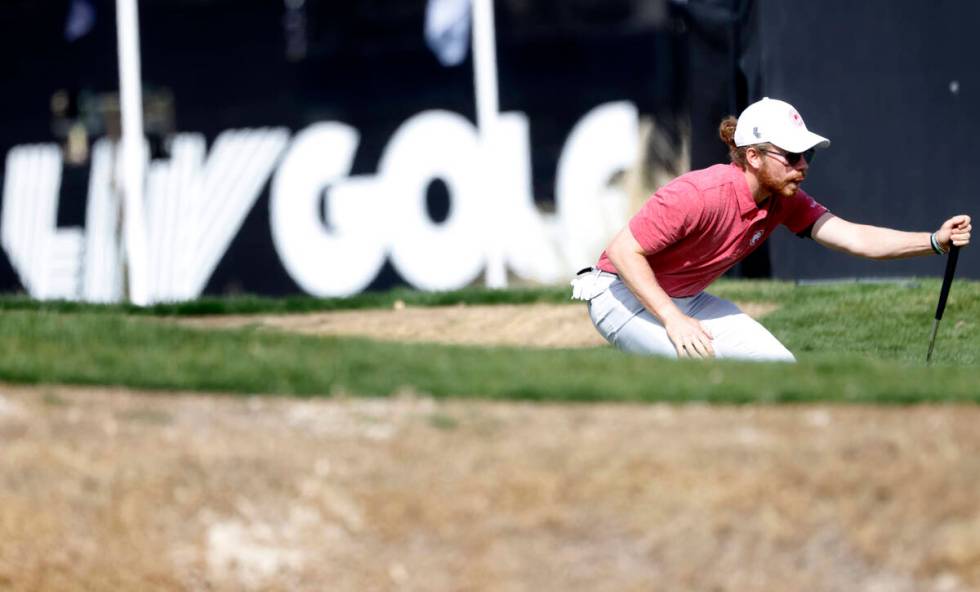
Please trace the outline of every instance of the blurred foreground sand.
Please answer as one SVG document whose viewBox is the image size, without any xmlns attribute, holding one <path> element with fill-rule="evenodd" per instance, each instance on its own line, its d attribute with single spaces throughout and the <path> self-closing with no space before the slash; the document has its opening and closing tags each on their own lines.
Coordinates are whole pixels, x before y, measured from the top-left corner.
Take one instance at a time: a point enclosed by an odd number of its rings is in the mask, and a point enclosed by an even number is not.
<svg viewBox="0 0 980 592">
<path fill-rule="evenodd" d="M 648 405 L 550 405 L 461 401 L 441 402 L 411 393 L 385 400 L 339 398 L 324 400 L 138 393 L 121 389 L 0 386 L 0 590 L 410 590 L 595 591 L 660 590 L 955 591 L 980 590 L 980 408 L 965 406 L 879 407 L 836 406 L 728 407 Z"/>
</svg>

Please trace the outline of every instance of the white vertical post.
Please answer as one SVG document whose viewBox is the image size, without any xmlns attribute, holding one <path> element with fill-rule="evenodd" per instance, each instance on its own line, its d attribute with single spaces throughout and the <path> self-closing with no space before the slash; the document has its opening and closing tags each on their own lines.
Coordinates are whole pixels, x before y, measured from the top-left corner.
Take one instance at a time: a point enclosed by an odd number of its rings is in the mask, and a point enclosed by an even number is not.
<svg viewBox="0 0 980 592">
<path fill-rule="evenodd" d="M 122 130 L 121 147 L 123 163 L 123 228 L 130 302 L 140 306 L 150 304 L 147 286 L 147 251 L 143 194 L 145 165 L 140 60 L 139 28 L 137 0 L 116 0 L 117 35 L 119 66 L 121 118 Z"/>
<path fill-rule="evenodd" d="M 494 139 L 499 113 L 493 0 L 473 0 L 473 52 L 477 123 L 480 134 L 483 158 L 481 169 L 484 190 L 483 203 L 488 213 L 487 236 L 488 251 L 486 277 L 486 285 L 491 288 L 501 288 L 507 285 L 502 236 L 506 231 L 499 218 L 499 211 L 503 204 L 494 188 L 492 167 L 499 161 L 493 153 Z"/>
</svg>

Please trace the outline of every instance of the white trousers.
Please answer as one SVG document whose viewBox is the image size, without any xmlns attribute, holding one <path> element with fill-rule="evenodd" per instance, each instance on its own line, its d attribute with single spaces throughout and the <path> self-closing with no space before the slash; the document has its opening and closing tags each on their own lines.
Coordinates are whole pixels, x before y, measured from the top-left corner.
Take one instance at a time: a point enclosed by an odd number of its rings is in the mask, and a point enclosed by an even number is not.
<svg viewBox="0 0 980 592">
<path fill-rule="evenodd" d="M 677 358 L 677 352 L 661 322 L 647 310 L 616 275 L 594 270 L 578 276 L 573 282 L 573 298 L 587 301 L 591 319 L 597 330 L 609 343 L 626 352 Z M 740 310 L 733 302 L 702 292 L 692 297 L 672 299 L 682 313 L 700 321 L 713 336 L 712 345 L 717 359 L 796 362 L 794 355 L 763 326 Z"/>
</svg>

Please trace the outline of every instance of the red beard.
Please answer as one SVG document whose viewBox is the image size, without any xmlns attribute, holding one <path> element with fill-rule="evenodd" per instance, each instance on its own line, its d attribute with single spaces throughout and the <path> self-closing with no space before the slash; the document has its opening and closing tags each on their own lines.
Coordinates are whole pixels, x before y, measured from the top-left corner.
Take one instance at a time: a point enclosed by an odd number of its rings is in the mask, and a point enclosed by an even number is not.
<svg viewBox="0 0 980 592">
<path fill-rule="evenodd" d="M 770 171 L 769 167 L 763 166 L 759 171 L 757 176 L 760 186 L 766 194 L 789 198 L 796 194 L 800 185 L 805 178 L 805 173 L 800 171 L 794 170 L 792 174 L 788 174 L 778 175 Z"/>
</svg>

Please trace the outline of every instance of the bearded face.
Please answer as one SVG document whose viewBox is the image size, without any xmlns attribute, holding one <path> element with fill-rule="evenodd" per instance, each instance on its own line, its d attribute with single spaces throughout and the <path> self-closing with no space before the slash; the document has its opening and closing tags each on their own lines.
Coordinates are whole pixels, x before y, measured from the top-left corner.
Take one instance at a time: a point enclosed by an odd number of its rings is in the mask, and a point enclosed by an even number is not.
<svg viewBox="0 0 980 592">
<path fill-rule="evenodd" d="M 790 166 L 780 154 L 772 152 L 762 153 L 762 167 L 758 169 L 756 175 L 763 192 L 772 195 L 784 197 L 791 197 L 799 190 L 801 182 L 805 179 L 808 166 L 803 159 L 796 166 Z"/>
</svg>

